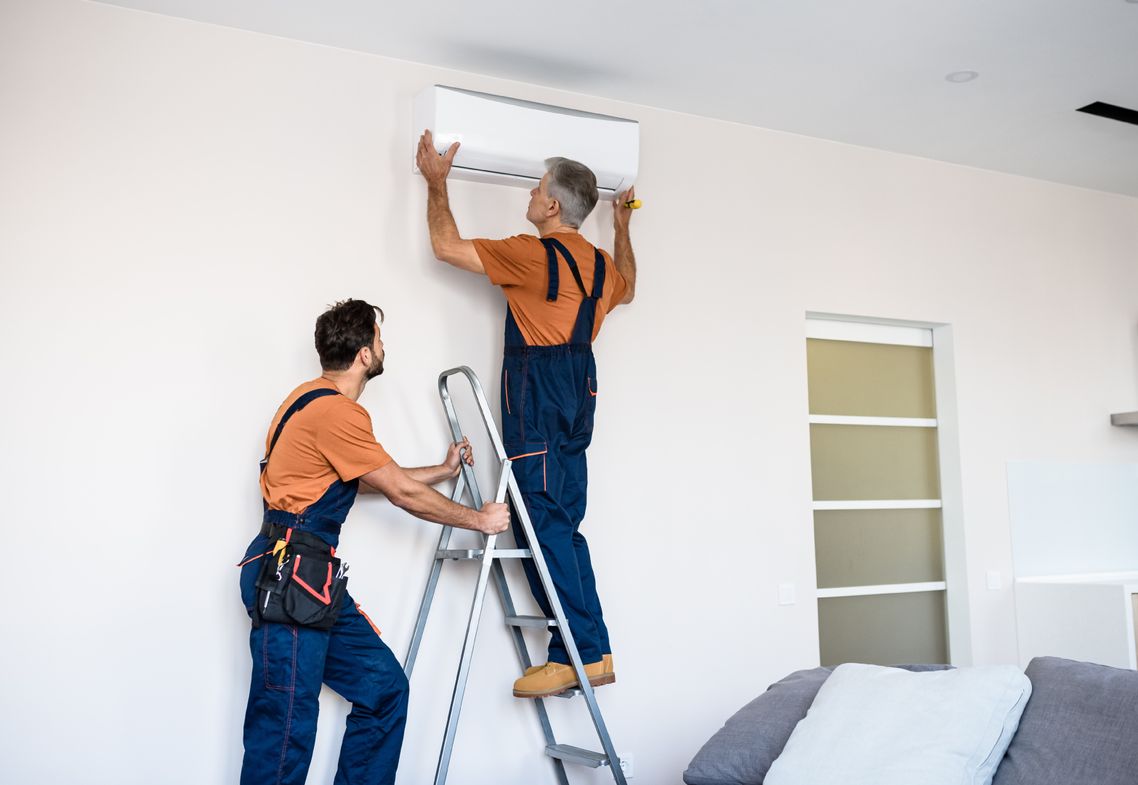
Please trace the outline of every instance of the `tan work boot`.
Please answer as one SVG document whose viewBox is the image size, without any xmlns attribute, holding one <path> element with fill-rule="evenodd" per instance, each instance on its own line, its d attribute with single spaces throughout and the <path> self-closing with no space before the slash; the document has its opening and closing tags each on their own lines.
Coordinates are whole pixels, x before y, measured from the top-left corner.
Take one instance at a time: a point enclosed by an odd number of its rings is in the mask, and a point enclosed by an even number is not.
<svg viewBox="0 0 1138 785">
<path fill-rule="evenodd" d="M 615 683 L 615 672 L 612 653 L 602 655 L 605 668 L 605 673 L 611 677 L 611 680 L 605 683 Z"/>
<path fill-rule="evenodd" d="M 516 698 L 542 698 L 555 696 L 577 687 L 578 683 L 574 669 L 568 665 L 550 662 L 544 665 L 531 667 L 523 677 L 515 681 L 512 692 Z M 612 683 L 612 677 L 605 672 L 604 660 L 584 665 L 591 686 L 597 686 Z"/>
<path fill-rule="evenodd" d="M 604 683 L 610 683 L 615 682 L 615 674 L 612 653 L 602 655 L 605 668 L 605 673 L 613 675 L 612 681 Z M 542 669 L 545 665 L 534 665 L 525 670 L 524 675 L 528 676 Z M 590 682 L 594 683 L 591 677 Z M 595 684 L 593 686 L 601 686 Z"/>
</svg>

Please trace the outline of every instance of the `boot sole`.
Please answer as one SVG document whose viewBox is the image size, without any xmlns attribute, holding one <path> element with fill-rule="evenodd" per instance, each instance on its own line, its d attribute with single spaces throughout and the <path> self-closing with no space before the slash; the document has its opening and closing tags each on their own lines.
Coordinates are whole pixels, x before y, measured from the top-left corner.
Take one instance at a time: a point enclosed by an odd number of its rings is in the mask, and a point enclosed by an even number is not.
<svg viewBox="0 0 1138 785">
<path fill-rule="evenodd" d="M 517 698 L 523 698 L 538 699 L 557 696 L 574 689 L 578 689 L 577 681 L 552 690 L 537 692 L 520 692 L 516 690 L 513 691 L 513 696 Z M 589 682 L 592 687 L 596 687 L 603 686 L 615 683 L 615 673 L 611 674 L 605 674 L 590 678 Z"/>
</svg>

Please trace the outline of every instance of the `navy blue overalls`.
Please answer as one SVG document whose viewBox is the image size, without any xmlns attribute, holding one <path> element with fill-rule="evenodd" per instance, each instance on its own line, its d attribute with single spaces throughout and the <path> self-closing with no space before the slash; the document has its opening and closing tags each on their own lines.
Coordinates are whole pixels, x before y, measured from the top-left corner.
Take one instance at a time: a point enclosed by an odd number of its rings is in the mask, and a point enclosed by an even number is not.
<svg viewBox="0 0 1138 785">
<path fill-rule="evenodd" d="M 341 746 L 335 785 L 388 785 L 394 783 L 406 722 L 408 686 L 403 670 L 374 627 L 347 593 L 334 626 L 328 630 L 265 622 L 251 630 L 252 676 L 244 728 L 244 756 L 240 781 L 242 785 L 304 785 L 316 736 L 319 693 L 324 682 L 352 704 Z M 274 542 L 288 529 L 311 533 L 335 548 L 343 522 L 355 499 L 359 481 L 344 482 L 336 480 L 318 501 L 299 514 L 265 508 L 262 531 L 250 544 L 241 568 L 240 585 L 243 602 L 250 614 L 257 595 L 255 585 L 262 558 L 270 558 Z M 283 414 L 262 466 L 262 472 L 287 421 L 315 398 L 340 393 L 330 389 L 317 389 L 304 394 Z"/>
<path fill-rule="evenodd" d="M 596 250 L 592 292 L 587 294 L 578 266 L 568 250 L 554 238 L 541 238 L 547 254 L 548 274 L 547 301 L 556 301 L 560 289 L 559 252 L 583 297 L 568 344 L 547 346 L 527 345 L 508 306 L 507 310 L 501 389 L 504 444 L 552 579 L 583 662 L 595 663 L 611 652 L 587 544 L 579 528 L 585 514 L 587 486 L 586 449 L 591 442 L 598 387 L 592 342 L 596 313 L 605 282 L 605 261 Z M 522 560 L 533 593 L 546 616 L 553 615 L 532 561 Z M 560 631 L 552 627 L 548 658 L 550 662 L 570 663 Z M 513 529 L 519 547 L 529 547 L 519 526 Z"/>
</svg>

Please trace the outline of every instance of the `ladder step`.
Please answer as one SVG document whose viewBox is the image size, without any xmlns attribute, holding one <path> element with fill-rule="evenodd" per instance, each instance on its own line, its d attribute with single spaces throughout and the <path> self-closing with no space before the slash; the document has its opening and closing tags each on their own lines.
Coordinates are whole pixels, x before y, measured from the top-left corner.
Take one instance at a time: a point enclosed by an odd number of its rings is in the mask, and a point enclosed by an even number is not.
<svg viewBox="0 0 1138 785">
<path fill-rule="evenodd" d="M 546 747 L 546 755 L 561 760 L 566 763 L 582 765 L 593 768 L 609 765 L 609 760 L 606 754 L 596 752 L 565 744 L 555 744 Z"/>
<path fill-rule="evenodd" d="M 462 560 L 481 559 L 484 549 L 450 549 L 446 550 L 440 550 L 436 552 L 435 558 L 442 560 L 448 559 L 453 560 Z"/>
<path fill-rule="evenodd" d="M 505 616 L 505 622 L 507 626 L 523 627 L 528 628 L 546 628 L 558 626 L 556 620 L 540 616 L 535 616 L 515 615 L 515 616 Z"/>
<path fill-rule="evenodd" d="M 475 549 L 450 549 L 437 551 L 435 556 L 436 560 L 482 560 L 485 549 L 477 548 Z M 510 558 L 521 559 L 532 558 L 532 552 L 528 549 L 493 549 L 493 558 Z"/>
</svg>

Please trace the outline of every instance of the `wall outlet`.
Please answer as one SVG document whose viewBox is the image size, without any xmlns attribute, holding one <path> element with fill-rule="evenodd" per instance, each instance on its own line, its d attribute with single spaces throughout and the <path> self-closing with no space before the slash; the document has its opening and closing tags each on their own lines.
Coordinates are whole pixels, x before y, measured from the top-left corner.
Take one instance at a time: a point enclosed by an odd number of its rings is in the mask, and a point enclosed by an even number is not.
<svg viewBox="0 0 1138 785">
<path fill-rule="evenodd" d="M 796 595 L 795 584 L 791 583 L 782 583 L 778 585 L 779 605 L 792 605 L 796 603 Z"/>
<path fill-rule="evenodd" d="M 631 754 L 623 754 L 618 756 L 619 764 L 622 771 L 626 779 L 632 779 L 634 776 L 634 756 Z"/>
</svg>

